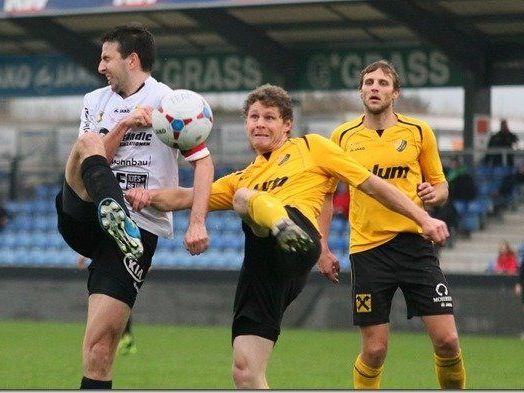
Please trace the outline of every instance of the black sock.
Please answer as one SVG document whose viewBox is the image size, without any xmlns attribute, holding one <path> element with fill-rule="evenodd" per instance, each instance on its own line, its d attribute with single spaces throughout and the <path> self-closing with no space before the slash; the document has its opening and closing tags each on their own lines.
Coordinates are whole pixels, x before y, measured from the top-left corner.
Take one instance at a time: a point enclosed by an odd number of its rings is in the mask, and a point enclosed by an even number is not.
<svg viewBox="0 0 524 393">
<path fill-rule="evenodd" d="M 95 155 L 87 158 L 82 162 L 81 169 L 81 175 L 87 192 L 95 204 L 96 208 L 104 198 L 112 198 L 120 205 L 129 217 L 129 212 L 126 206 L 121 188 L 110 167 L 105 157 L 100 155 Z"/>
<path fill-rule="evenodd" d="M 94 380 L 86 377 L 83 377 L 81 383 L 80 389 L 90 389 L 107 390 L 112 389 L 112 382 L 111 380 L 107 381 Z"/>
</svg>

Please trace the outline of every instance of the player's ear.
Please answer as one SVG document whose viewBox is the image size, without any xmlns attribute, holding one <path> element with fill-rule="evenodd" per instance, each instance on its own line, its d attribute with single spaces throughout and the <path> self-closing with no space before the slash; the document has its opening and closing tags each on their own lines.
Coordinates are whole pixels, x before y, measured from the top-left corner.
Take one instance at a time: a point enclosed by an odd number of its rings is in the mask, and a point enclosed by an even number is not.
<svg viewBox="0 0 524 393">
<path fill-rule="evenodd" d="M 293 121 L 289 119 L 284 121 L 284 125 L 286 129 L 286 133 L 289 135 L 290 135 L 293 125 Z"/>
<path fill-rule="evenodd" d="M 393 99 L 396 100 L 399 98 L 400 94 L 400 90 L 398 89 L 394 91 L 393 94 Z"/>
<path fill-rule="evenodd" d="M 141 61 L 137 53 L 136 52 L 132 52 L 127 58 L 130 69 L 141 69 Z"/>
</svg>

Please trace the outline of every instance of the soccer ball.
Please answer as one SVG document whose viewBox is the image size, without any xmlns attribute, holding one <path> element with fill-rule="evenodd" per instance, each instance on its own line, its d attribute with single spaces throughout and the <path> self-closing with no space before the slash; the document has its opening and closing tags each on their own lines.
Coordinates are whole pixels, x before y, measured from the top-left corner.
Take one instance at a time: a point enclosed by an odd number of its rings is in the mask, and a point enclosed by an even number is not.
<svg viewBox="0 0 524 393">
<path fill-rule="evenodd" d="M 202 96 L 194 91 L 182 89 L 176 89 L 162 98 L 160 107 L 153 110 L 152 117 L 152 126 L 155 133 L 163 143 L 172 148 L 176 148 L 182 151 L 188 151 L 204 142 L 208 137 L 212 128 L 213 120 L 213 116 L 210 106 Z"/>
</svg>

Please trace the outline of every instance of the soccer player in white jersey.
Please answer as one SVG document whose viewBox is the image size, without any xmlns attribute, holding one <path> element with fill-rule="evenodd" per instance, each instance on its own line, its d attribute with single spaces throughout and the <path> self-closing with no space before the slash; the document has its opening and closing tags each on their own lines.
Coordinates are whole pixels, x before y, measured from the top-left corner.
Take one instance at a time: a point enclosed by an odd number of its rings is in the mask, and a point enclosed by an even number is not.
<svg viewBox="0 0 524 393">
<path fill-rule="evenodd" d="M 151 126 L 151 108 L 158 107 L 163 96 L 170 91 L 169 87 L 155 80 L 151 75 L 155 54 L 154 36 L 140 25 L 133 24 L 114 28 L 102 37 L 101 59 L 97 70 L 107 78 L 108 86 L 87 94 L 84 99 L 79 136 L 67 161 L 63 188 L 57 196 L 58 228 L 64 239 L 76 252 L 90 258 L 88 289 L 89 294 L 87 323 L 83 345 L 83 369 L 82 389 L 110 389 L 112 385 L 112 366 L 118 342 L 149 268 L 157 244 L 158 236 L 169 237 L 173 235 L 172 214 L 149 208 L 136 213 L 126 206 L 122 191 L 137 187 L 149 189 L 174 187 L 178 185 L 177 151 L 166 146 L 154 135 Z M 203 144 L 181 154 L 194 166 L 194 185 L 197 190 L 183 244 L 192 256 L 207 250 L 208 238 L 205 221 L 214 168 L 207 147 Z"/>
</svg>

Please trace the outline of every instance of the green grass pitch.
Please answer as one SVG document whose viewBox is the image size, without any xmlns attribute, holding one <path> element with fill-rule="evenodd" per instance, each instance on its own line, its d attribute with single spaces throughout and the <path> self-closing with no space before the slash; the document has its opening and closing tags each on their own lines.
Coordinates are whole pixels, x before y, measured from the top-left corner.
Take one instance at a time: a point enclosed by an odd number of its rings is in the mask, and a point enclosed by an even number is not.
<svg viewBox="0 0 524 393">
<path fill-rule="evenodd" d="M 116 357 L 112 387 L 119 389 L 232 389 L 230 332 L 228 327 L 200 327 L 151 325 L 135 324 L 134 329 L 138 350 L 137 354 Z M 80 348 L 84 329 L 83 324 L 18 321 L 0 321 L 0 389 L 77 389 L 82 375 Z M 268 382 L 273 389 L 348 389 L 352 387 L 351 368 L 359 347 L 359 332 L 284 329 L 273 354 L 268 371 Z M 467 387 L 471 389 L 524 389 L 524 343 L 517 338 L 462 335 L 461 340 L 468 374 Z M 429 338 L 423 333 L 406 333 L 392 331 L 388 356 L 382 381 L 382 389 L 438 389 Z"/>
</svg>

